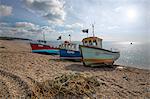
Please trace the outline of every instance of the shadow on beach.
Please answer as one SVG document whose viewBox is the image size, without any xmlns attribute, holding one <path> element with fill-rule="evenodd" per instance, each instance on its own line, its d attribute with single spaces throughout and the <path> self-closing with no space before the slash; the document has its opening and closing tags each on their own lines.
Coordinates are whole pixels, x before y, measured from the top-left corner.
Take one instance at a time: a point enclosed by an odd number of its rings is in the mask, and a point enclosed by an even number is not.
<svg viewBox="0 0 150 99">
<path fill-rule="evenodd" d="M 115 70 L 118 65 L 109 66 L 105 66 L 93 67 L 87 67 L 82 64 L 72 64 L 65 67 L 66 70 L 70 70 L 79 72 L 90 71 L 111 71 Z"/>
</svg>

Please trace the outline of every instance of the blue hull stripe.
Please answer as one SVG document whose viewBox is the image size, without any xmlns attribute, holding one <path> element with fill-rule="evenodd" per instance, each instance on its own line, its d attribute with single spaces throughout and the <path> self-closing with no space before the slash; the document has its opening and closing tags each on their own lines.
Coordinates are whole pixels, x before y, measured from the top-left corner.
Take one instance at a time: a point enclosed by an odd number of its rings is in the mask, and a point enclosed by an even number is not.
<svg viewBox="0 0 150 99">
<path fill-rule="evenodd" d="M 33 53 L 42 53 L 55 54 L 59 54 L 59 50 L 32 50 Z"/>
<path fill-rule="evenodd" d="M 73 58 L 80 57 L 81 57 L 80 51 L 75 51 L 63 49 L 60 49 L 60 57 L 65 57 L 70 58 L 68 57 L 72 58 L 75 57 Z"/>
</svg>

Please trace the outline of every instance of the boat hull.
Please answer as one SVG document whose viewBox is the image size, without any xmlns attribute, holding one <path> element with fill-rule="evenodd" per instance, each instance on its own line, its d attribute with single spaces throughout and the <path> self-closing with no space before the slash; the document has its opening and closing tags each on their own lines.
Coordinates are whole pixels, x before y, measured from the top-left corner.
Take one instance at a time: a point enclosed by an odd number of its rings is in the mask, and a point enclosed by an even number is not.
<svg viewBox="0 0 150 99">
<path fill-rule="evenodd" d="M 59 48 L 55 48 L 48 45 L 38 44 L 36 44 L 30 43 L 31 49 L 32 47 L 32 52 L 35 53 L 46 54 L 50 55 L 54 54 L 55 55 L 59 55 Z"/>
<path fill-rule="evenodd" d="M 96 66 L 109 65 L 113 65 L 113 64 L 115 61 L 116 60 L 119 58 L 120 54 L 119 52 L 113 52 L 109 50 L 107 50 L 100 48 L 85 46 L 81 45 L 79 46 L 82 56 L 82 60 L 84 65 L 87 66 Z"/>
<path fill-rule="evenodd" d="M 81 61 L 82 58 L 81 55 L 80 51 L 77 51 L 65 49 L 60 49 L 60 59 L 72 60 L 77 61 Z"/>
</svg>

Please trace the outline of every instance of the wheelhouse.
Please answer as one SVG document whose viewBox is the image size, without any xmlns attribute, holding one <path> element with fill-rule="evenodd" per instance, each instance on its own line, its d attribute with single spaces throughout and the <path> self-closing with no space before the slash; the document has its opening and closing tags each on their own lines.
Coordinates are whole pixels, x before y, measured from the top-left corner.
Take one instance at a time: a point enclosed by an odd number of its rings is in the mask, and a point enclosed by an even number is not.
<svg viewBox="0 0 150 99">
<path fill-rule="evenodd" d="M 64 41 L 64 43 L 59 46 L 61 49 L 76 50 L 78 50 L 77 45 L 78 44 L 71 43 L 68 41 Z"/>
<path fill-rule="evenodd" d="M 87 46 L 91 46 L 95 47 L 102 48 L 102 39 L 97 37 L 87 37 L 86 39 L 85 37 L 82 41 L 83 45 Z"/>
</svg>

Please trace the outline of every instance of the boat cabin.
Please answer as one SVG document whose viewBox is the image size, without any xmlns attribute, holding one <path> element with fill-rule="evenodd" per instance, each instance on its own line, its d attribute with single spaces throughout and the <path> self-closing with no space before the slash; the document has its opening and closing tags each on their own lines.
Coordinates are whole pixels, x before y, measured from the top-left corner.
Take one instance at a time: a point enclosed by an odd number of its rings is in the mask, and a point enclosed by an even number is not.
<svg viewBox="0 0 150 99">
<path fill-rule="evenodd" d="M 36 40 L 40 43 L 44 43 L 45 45 L 46 41 L 44 40 Z"/>
<path fill-rule="evenodd" d="M 91 46 L 95 47 L 102 48 L 102 39 L 97 37 L 87 37 L 86 39 L 85 37 L 82 41 L 83 45 L 87 46 Z"/>
<path fill-rule="evenodd" d="M 68 41 L 63 41 L 65 42 L 58 46 L 62 49 L 74 50 L 77 51 L 78 50 L 77 45 L 78 44 L 71 43 Z"/>
</svg>

